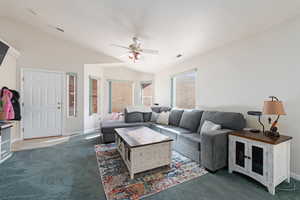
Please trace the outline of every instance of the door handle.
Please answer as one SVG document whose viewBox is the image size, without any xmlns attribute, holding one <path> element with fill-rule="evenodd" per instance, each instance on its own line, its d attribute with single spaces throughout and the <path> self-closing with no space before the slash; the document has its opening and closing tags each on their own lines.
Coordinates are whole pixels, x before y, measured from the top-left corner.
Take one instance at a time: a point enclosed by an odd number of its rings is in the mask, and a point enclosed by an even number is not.
<svg viewBox="0 0 300 200">
<path fill-rule="evenodd" d="M 62 107 L 57 107 L 57 109 L 60 109 Z"/>
</svg>

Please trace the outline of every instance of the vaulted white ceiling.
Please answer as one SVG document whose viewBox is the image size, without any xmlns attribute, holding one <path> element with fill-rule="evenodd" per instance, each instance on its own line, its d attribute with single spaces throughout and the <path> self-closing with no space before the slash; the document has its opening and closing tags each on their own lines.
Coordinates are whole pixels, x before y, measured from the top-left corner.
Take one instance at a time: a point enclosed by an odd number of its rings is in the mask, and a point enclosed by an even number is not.
<svg viewBox="0 0 300 200">
<path fill-rule="evenodd" d="M 130 67 L 141 71 L 150 72 L 158 71 L 171 64 L 180 61 L 176 58 L 176 54 L 183 54 L 182 59 L 186 59 L 218 47 L 235 40 L 239 40 L 250 35 L 263 31 L 271 26 L 278 24 L 290 18 L 297 16 L 300 12 L 300 0 L 253 0 L 249 1 L 237 0 L 116 0 L 50 0 L 46 1 L 36 0 L 0 0 L 0 15 L 30 24 L 44 31 L 62 38 L 122 60 L 129 63 Z M 143 43 L 143 47 L 159 50 L 160 54 L 156 56 L 152 55 L 145 55 L 140 62 L 133 64 L 125 57 L 118 58 L 127 51 L 110 46 L 111 44 L 130 45 L 132 36 L 138 36 Z M 66 31 L 62 33 L 52 28 L 57 26 Z"/>
</svg>

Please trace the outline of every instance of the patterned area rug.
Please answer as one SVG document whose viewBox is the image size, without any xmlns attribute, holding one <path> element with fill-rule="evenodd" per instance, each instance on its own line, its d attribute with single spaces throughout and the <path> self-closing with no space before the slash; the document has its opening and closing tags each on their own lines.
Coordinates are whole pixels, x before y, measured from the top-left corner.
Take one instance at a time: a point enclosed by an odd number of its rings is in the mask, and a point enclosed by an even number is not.
<svg viewBox="0 0 300 200">
<path fill-rule="evenodd" d="M 95 146 L 96 155 L 103 185 L 107 200 L 131 200 L 140 199 L 167 189 L 182 183 L 201 176 L 209 172 L 202 168 L 195 162 L 174 151 L 172 153 L 172 162 L 171 167 L 163 167 L 137 174 L 132 181 L 129 177 L 129 173 L 118 152 L 114 143 L 110 144 L 103 144 Z"/>
</svg>

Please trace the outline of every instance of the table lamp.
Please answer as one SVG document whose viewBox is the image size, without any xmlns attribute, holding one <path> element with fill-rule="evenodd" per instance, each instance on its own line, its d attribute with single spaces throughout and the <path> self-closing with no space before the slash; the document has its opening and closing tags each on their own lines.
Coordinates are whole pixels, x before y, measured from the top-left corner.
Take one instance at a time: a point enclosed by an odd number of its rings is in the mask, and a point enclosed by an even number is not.
<svg viewBox="0 0 300 200">
<path fill-rule="evenodd" d="M 254 116 L 258 116 L 258 121 L 260 125 L 261 125 L 263 130 L 262 131 L 264 134 L 265 130 L 264 125 L 261 121 L 262 112 L 260 111 L 248 111 L 247 114 L 250 115 Z M 250 132 L 257 133 L 261 132 L 260 131 L 259 129 L 251 129 Z"/>
<path fill-rule="evenodd" d="M 280 117 L 280 115 L 286 115 L 283 105 L 282 101 L 280 101 L 277 97 L 273 96 L 270 96 L 271 100 L 267 101 L 264 102 L 263 110 L 263 114 L 266 115 L 277 115 L 277 117 L 274 121 L 273 124 L 271 118 L 269 118 L 269 123 L 272 124 L 270 130 L 271 131 L 266 131 L 266 134 L 271 137 L 280 137 L 277 126 L 278 125 L 278 121 Z"/>
</svg>

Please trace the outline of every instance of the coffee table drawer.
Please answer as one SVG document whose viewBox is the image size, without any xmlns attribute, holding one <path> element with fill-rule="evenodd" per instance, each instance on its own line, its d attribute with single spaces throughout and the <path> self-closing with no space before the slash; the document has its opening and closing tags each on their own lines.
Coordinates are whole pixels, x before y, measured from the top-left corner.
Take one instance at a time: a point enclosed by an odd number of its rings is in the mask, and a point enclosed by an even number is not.
<svg viewBox="0 0 300 200">
<path fill-rule="evenodd" d="M 133 148 L 131 154 L 131 164 L 132 170 L 136 173 L 166 165 L 170 164 L 171 162 L 171 142 L 163 142 L 165 143 L 161 143 L 150 145 L 144 146 L 136 148 Z"/>
</svg>

